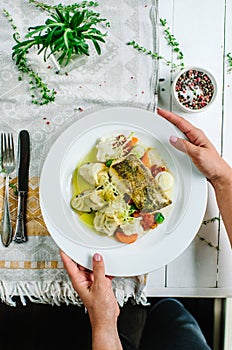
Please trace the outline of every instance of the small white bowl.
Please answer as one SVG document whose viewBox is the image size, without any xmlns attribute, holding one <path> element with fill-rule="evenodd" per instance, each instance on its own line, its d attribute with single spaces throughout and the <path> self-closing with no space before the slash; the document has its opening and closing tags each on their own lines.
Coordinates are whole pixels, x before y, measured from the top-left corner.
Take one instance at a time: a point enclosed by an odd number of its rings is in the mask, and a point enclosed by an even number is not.
<svg viewBox="0 0 232 350">
<path fill-rule="evenodd" d="M 175 78 L 172 85 L 172 92 L 176 102 L 181 109 L 186 112 L 200 112 L 204 110 L 211 105 L 215 98 L 217 93 L 217 84 L 215 79 L 209 71 L 204 68 L 196 67 L 187 67 L 179 72 Z"/>
</svg>

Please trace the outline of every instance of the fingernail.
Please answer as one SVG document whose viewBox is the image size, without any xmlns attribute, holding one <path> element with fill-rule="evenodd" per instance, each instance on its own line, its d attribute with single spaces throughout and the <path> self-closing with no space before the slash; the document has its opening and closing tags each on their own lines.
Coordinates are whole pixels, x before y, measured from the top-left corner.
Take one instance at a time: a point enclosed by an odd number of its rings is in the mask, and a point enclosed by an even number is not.
<svg viewBox="0 0 232 350">
<path fill-rule="evenodd" d="M 169 139 L 171 143 L 176 143 L 178 139 L 176 136 L 171 136 L 170 139 Z"/>
<path fill-rule="evenodd" d="M 101 261 L 101 255 L 99 253 L 95 253 L 93 256 L 94 261 L 98 261 L 97 262 Z"/>
</svg>

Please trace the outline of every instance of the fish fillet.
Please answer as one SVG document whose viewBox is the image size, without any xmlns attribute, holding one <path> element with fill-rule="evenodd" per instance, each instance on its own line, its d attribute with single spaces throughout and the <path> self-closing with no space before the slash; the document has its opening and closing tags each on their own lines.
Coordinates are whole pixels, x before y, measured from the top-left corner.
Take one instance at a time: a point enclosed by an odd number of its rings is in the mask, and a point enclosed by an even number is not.
<svg viewBox="0 0 232 350">
<path fill-rule="evenodd" d="M 118 177 L 126 181 L 127 185 L 129 189 L 130 195 L 137 208 L 141 211 L 148 212 L 153 212 L 161 209 L 171 204 L 172 202 L 170 198 L 166 195 L 155 179 L 151 174 L 150 170 L 146 167 L 144 165 L 140 159 L 133 154 L 130 154 L 122 160 L 111 164 L 110 170 L 110 174 Z"/>
</svg>

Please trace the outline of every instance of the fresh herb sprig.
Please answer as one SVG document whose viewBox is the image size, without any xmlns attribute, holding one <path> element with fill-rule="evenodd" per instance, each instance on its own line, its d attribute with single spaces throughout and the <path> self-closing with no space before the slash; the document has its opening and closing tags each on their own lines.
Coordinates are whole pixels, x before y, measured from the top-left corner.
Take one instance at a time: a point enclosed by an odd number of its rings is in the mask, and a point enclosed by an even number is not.
<svg viewBox="0 0 232 350">
<path fill-rule="evenodd" d="M 174 54 L 175 52 L 178 63 L 172 62 L 173 61 L 167 59 L 163 56 L 158 54 L 157 52 L 153 52 L 140 45 L 134 40 L 127 43 L 127 45 L 131 46 L 140 52 L 141 52 L 152 57 L 152 59 L 154 59 L 163 60 L 166 64 L 166 65 L 170 67 L 172 71 L 174 71 L 178 69 L 183 69 L 185 65 L 184 62 L 184 57 L 183 52 L 179 49 L 179 44 L 174 36 L 170 31 L 170 28 L 168 27 L 166 19 L 160 19 L 160 23 L 164 28 L 164 37 L 169 45 L 172 47 L 173 52 Z"/>
<path fill-rule="evenodd" d="M 17 43 L 13 48 L 13 56 L 16 60 L 17 66 L 31 47 L 38 47 L 38 54 L 43 53 L 45 62 L 51 54 L 57 54 L 60 56 L 56 59 L 61 66 L 64 62 L 65 67 L 70 61 L 73 54 L 78 55 L 89 55 L 89 48 L 88 41 L 92 42 L 98 54 L 101 55 L 101 48 L 98 42 L 105 43 L 104 37 L 108 34 L 106 33 L 102 33 L 99 29 L 95 28 L 95 24 L 97 23 L 98 17 L 96 18 L 95 12 L 90 12 L 86 9 L 82 11 L 77 10 L 74 14 L 66 9 L 62 12 L 56 8 L 56 13 L 51 15 L 51 17 L 46 20 L 45 24 L 29 28 L 29 33 L 24 37 L 28 40 L 20 41 L 15 37 Z"/>
<path fill-rule="evenodd" d="M 141 46 L 136 42 L 134 40 L 132 41 L 127 43 L 127 45 L 129 45 L 136 49 L 136 50 L 152 57 L 152 59 L 164 60 L 167 66 L 169 66 L 173 69 L 176 69 L 177 67 L 177 65 L 173 63 L 169 60 L 168 60 L 164 57 L 155 52 L 152 52 L 152 51 L 145 48 L 146 47 Z"/>
<path fill-rule="evenodd" d="M 226 56 L 226 57 L 228 61 L 228 72 L 229 74 L 232 70 L 232 54 L 230 53 L 229 52 Z"/>
<path fill-rule="evenodd" d="M 52 90 L 48 88 L 47 84 L 43 82 L 41 77 L 32 68 L 28 63 L 26 55 L 28 51 L 26 51 L 21 54 L 20 60 L 16 60 L 16 64 L 18 69 L 20 73 L 18 80 L 22 80 L 24 74 L 27 74 L 29 77 L 30 91 L 33 104 L 40 105 L 48 104 L 49 102 L 53 102 L 55 99 L 55 91 L 53 88 Z M 12 17 L 9 12 L 5 9 L 3 9 L 3 13 L 8 20 L 14 32 L 13 37 L 18 44 L 21 38 L 20 34 L 18 31 L 17 27 L 14 22 Z"/>
<path fill-rule="evenodd" d="M 197 236 L 200 240 L 204 242 L 209 246 L 219 251 L 220 249 L 218 245 L 214 245 L 213 243 L 209 241 L 204 237 L 202 236 L 198 233 Z M 205 220 L 202 222 L 202 225 L 208 225 L 210 223 L 214 223 L 215 221 L 219 221 L 221 220 L 220 217 L 212 217 L 212 218 Z"/>
<path fill-rule="evenodd" d="M 16 197 L 18 194 L 18 190 L 17 185 L 13 183 L 9 183 L 9 187 L 13 189 L 13 192 Z"/>
<path fill-rule="evenodd" d="M 92 10 L 90 10 L 91 7 L 94 8 L 99 6 L 98 2 L 94 1 L 83 1 L 79 3 L 75 3 L 67 5 L 62 4 L 60 3 L 56 5 L 49 5 L 42 2 L 40 2 L 36 0 L 28 0 L 30 1 L 28 2 L 33 4 L 38 8 L 51 14 L 55 12 L 57 8 L 60 12 L 64 11 L 68 11 L 72 13 L 76 12 L 76 9 L 80 11 L 84 9 L 88 9 L 88 13 L 93 17 L 94 15 L 95 19 L 95 24 L 100 23 L 100 22 L 104 23 L 106 27 L 110 27 L 110 23 L 106 18 L 102 18 L 100 14 L 100 13 L 95 12 Z"/>
<path fill-rule="evenodd" d="M 64 5 L 60 3 L 61 4 L 53 5 L 45 4 L 45 3 L 35 0 L 29 0 L 29 3 L 31 3 L 35 5 L 38 8 L 42 10 L 46 11 L 50 13 L 53 13 L 55 9 L 61 10 L 66 9 L 72 11 L 74 11 L 78 9 L 83 9 L 89 7 L 97 7 L 99 6 L 98 2 L 92 1 L 83 1 L 79 3 L 75 3 L 68 5 Z"/>
<path fill-rule="evenodd" d="M 218 245 L 211 244 L 213 243 L 211 242 L 206 239 L 204 239 L 206 238 L 200 235 L 198 233 L 197 236 L 200 240 L 204 242 L 209 246 L 212 248 L 213 248 L 219 251 L 220 249 Z"/>
<path fill-rule="evenodd" d="M 210 223 L 214 223 L 216 221 L 220 222 L 221 218 L 220 220 L 220 217 L 212 217 L 212 218 L 205 220 L 201 223 L 204 225 L 206 225 Z"/>
<path fill-rule="evenodd" d="M 171 46 L 173 51 L 176 55 L 177 60 L 180 62 L 177 66 L 178 67 L 183 68 L 184 66 L 184 61 L 183 63 L 184 56 L 182 51 L 180 50 L 178 41 L 177 40 L 171 32 L 166 19 L 161 19 L 160 17 L 160 24 L 163 26 L 164 30 L 164 36 L 169 46 Z"/>
</svg>

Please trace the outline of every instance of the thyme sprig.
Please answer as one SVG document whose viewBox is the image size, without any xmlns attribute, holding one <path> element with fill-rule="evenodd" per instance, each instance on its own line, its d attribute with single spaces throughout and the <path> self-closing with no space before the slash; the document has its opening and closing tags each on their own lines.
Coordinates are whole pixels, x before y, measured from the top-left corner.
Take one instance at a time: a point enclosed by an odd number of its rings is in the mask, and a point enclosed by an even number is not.
<svg viewBox="0 0 232 350">
<path fill-rule="evenodd" d="M 232 57 L 231 53 L 227 53 L 226 57 L 228 61 L 228 72 L 229 74 L 232 70 Z"/>
<path fill-rule="evenodd" d="M 60 3 L 56 5 L 51 5 L 45 4 L 42 2 L 35 0 L 28 0 L 30 1 L 28 2 L 33 4 L 38 8 L 49 13 L 50 14 L 55 13 L 56 10 L 59 10 L 60 12 L 64 11 L 68 11 L 75 14 L 76 10 L 82 11 L 80 10 L 84 9 L 88 9 L 88 15 L 89 13 L 92 17 L 95 17 L 95 24 L 102 22 L 104 22 L 104 23 L 106 27 L 110 27 L 110 23 L 106 18 L 102 18 L 99 13 L 95 12 L 92 10 L 90 10 L 91 7 L 95 8 L 99 6 L 98 2 L 94 1 L 83 1 L 79 3 L 75 3 L 67 5 L 64 5 Z"/>
<path fill-rule="evenodd" d="M 170 27 L 168 26 L 167 21 L 166 19 L 161 19 L 160 17 L 160 24 L 163 26 L 164 30 L 164 36 L 169 46 L 171 46 L 173 51 L 176 55 L 177 60 L 181 61 L 180 62 L 179 66 L 182 68 L 184 67 L 184 61 L 183 63 L 184 56 L 182 51 L 180 50 L 179 45 L 176 38 L 174 36 L 170 31 Z"/>
<path fill-rule="evenodd" d="M 36 7 L 41 9 L 50 13 L 53 13 L 55 9 L 61 10 L 65 9 L 74 11 L 78 9 L 83 9 L 89 7 L 97 7 L 99 6 L 98 2 L 92 1 L 83 1 L 80 3 L 75 3 L 68 5 L 64 5 L 60 3 L 56 5 L 52 5 L 46 4 L 42 2 L 35 0 L 29 0 L 29 3 L 31 3 L 35 5 Z"/>
<path fill-rule="evenodd" d="M 213 243 L 209 241 L 204 237 L 202 236 L 198 233 L 197 236 L 200 240 L 204 242 L 209 246 L 217 250 L 218 252 L 220 249 L 218 245 L 214 245 Z M 215 221 L 219 221 L 221 220 L 220 217 L 212 217 L 212 218 L 205 220 L 202 222 L 202 225 L 208 225 L 210 223 L 214 223 Z"/>
<path fill-rule="evenodd" d="M 175 70 L 180 67 L 176 64 L 169 60 L 168 60 L 163 56 L 162 56 L 155 52 L 150 51 L 152 50 L 147 50 L 145 47 L 141 46 L 136 42 L 134 40 L 132 41 L 127 43 L 127 45 L 129 45 L 136 49 L 136 50 L 152 57 L 152 59 L 154 59 L 163 60 L 166 64 L 168 66 L 174 71 Z"/>
<path fill-rule="evenodd" d="M 173 53 L 175 53 L 178 63 L 172 62 L 172 61 L 165 58 L 164 56 L 160 55 L 156 52 L 151 51 L 137 43 L 135 40 L 126 43 L 136 49 L 138 51 L 150 56 L 154 59 L 163 60 L 166 64 L 166 65 L 170 67 L 172 71 L 174 71 L 178 69 L 183 69 L 185 65 L 184 64 L 184 57 L 183 52 L 179 49 L 179 44 L 174 36 L 170 31 L 170 28 L 168 27 L 166 19 L 160 19 L 160 23 L 164 28 L 164 37 L 166 40 L 168 45 L 172 47 Z"/>
<path fill-rule="evenodd" d="M 214 223 L 216 221 L 220 222 L 221 218 L 220 220 L 220 217 L 212 217 L 212 218 L 205 220 L 201 223 L 204 225 L 206 225 L 210 223 Z"/>
<path fill-rule="evenodd" d="M 202 241 L 203 241 L 209 246 L 219 251 L 220 251 L 220 249 L 218 245 L 213 245 L 212 242 L 209 241 L 202 236 L 198 234 L 197 233 L 197 237 Z"/>
<path fill-rule="evenodd" d="M 31 92 L 32 103 L 38 105 L 42 105 L 47 104 L 55 100 L 55 91 L 53 88 L 52 90 L 48 88 L 47 84 L 42 81 L 42 79 L 37 72 L 36 73 L 28 63 L 26 55 L 28 51 L 26 51 L 21 54 L 21 57 L 19 61 L 16 60 L 16 64 L 20 74 L 18 78 L 20 82 L 25 74 L 29 75 L 30 94 Z M 14 32 L 13 37 L 18 44 L 21 38 L 20 34 L 18 31 L 17 27 L 14 22 L 12 17 L 9 12 L 5 9 L 3 9 L 3 13 L 6 17 L 12 28 Z"/>
</svg>

